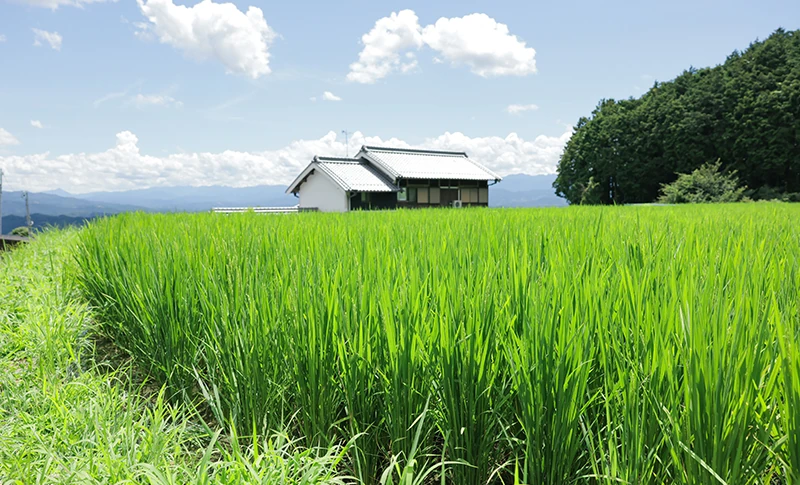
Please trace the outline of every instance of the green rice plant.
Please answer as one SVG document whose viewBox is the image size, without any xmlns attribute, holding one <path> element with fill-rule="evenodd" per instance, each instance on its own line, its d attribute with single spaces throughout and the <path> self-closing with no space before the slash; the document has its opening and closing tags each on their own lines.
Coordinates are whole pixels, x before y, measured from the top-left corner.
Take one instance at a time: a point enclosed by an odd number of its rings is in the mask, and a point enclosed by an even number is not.
<svg viewBox="0 0 800 485">
<path fill-rule="evenodd" d="M 385 358 L 385 339 L 379 326 L 377 301 L 364 295 L 359 295 L 353 305 L 347 306 L 343 317 L 342 328 L 343 336 L 337 340 L 337 358 L 346 413 L 346 421 L 342 426 L 344 435 L 353 436 L 355 441 L 352 451 L 351 473 L 362 483 L 376 483 L 380 475 L 387 450 L 385 445 L 389 440 L 384 414 L 386 407 L 384 400 L 386 396 L 383 392 L 383 382 L 379 370 Z M 345 284 L 344 291 L 351 290 L 353 295 L 358 295 L 358 285 L 364 279 L 361 273 Z"/>
<path fill-rule="evenodd" d="M 142 378 L 141 373 L 106 342 L 97 338 L 95 316 L 82 299 L 72 275 L 77 234 L 75 230 L 42 232 L 33 243 L 0 255 L 0 435 L 0 483 L 82 484 L 107 483 L 268 483 L 341 484 L 354 482 L 340 470 L 348 449 L 347 444 L 323 449 L 305 448 L 282 433 L 265 434 L 257 439 L 241 438 L 237 434 L 211 430 L 193 406 L 171 404 L 166 398 L 173 393 Z"/>
<path fill-rule="evenodd" d="M 783 476 L 788 485 L 800 484 L 800 323 L 800 306 L 796 294 L 777 295 L 773 304 L 771 318 L 775 324 L 779 346 L 781 379 L 775 405 L 780 417 L 780 425 L 776 426 L 780 437 L 775 444 L 779 461 L 777 468 L 782 472 L 777 475 Z M 797 282 L 800 275 L 795 267 L 783 275 Z M 778 309 L 781 304 L 785 305 L 782 311 L 778 313 Z"/>
<path fill-rule="evenodd" d="M 480 277 L 458 283 L 465 293 L 458 301 L 440 301 L 437 306 L 438 312 L 434 325 L 438 332 L 432 357 L 438 364 L 438 398 L 440 409 L 440 431 L 447 446 L 447 456 L 452 460 L 460 462 L 465 465 L 451 467 L 451 476 L 454 483 L 473 484 L 485 483 L 505 457 L 500 445 L 502 418 L 510 410 L 510 377 L 500 343 L 504 338 L 508 327 L 501 322 L 506 315 L 499 306 L 504 302 L 495 300 L 489 272 Z M 469 267 L 467 274 L 473 274 Z"/>
<path fill-rule="evenodd" d="M 136 362 L 167 388 L 171 402 L 198 403 L 212 412 L 219 424 L 246 436 L 267 436 L 280 429 L 307 449 L 347 446 L 347 457 L 337 464 L 360 483 L 375 484 L 383 479 L 466 484 L 503 483 L 763 483 L 772 475 L 797 482 L 798 302 L 800 263 L 798 208 L 787 204 L 737 204 L 675 207 L 576 207 L 542 210 L 392 211 L 271 217 L 254 214 L 126 215 L 94 222 L 81 232 L 76 254 L 77 276 L 86 299 L 100 317 L 100 328 L 134 356 Z"/>
<path fill-rule="evenodd" d="M 684 284 L 677 297 L 681 303 L 676 316 L 680 325 L 679 332 L 682 372 L 674 375 L 683 379 L 682 409 L 665 409 L 671 453 L 682 483 L 759 483 L 769 467 L 770 424 L 775 420 L 775 405 L 769 406 L 763 397 L 773 395 L 777 368 L 771 328 L 768 319 L 770 299 L 761 299 L 772 283 L 775 274 L 771 267 L 772 255 L 769 246 L 761 244 L 758 251 L 745 251 L 746 247 L 754 244 L 742 238 L 723 235 L 717 240 L 718 248 L 714 253 L 699 245 L 695 246 L 698 251 L 708 251 L 709 264 L 702 268 L 689 266 L 684 270 L 685 278 L 695 284 Z M 749 278 L 750 270 L 761 277 Z"/>
<path fill-rule="evenodd" d="M 594 350 L 592 345 L 593 329 L 587 323 L 585 311 L 591 311 L 590 307 L 577 307 L 572 304 L 587 284 L 580 276 L 561 288 L 562 294 L 550 290 L 555 286 L 535 284 L 526 259 L 508 267 L 513 279 L 520 286 L 514 293 L 526 307 L 520 333 L 508 340 L 506 352 L 512 367 L 512 374 L 517 393 L 518 416 L 524 435 L 524 445 L 522 457 L 524 483 L 561 483 L 572 480 L 582 475 L 586 464 L 581 437 L 581 419 L 594 398 L 589 385 Z M 582 271 L 591 271 L 588 263 Z M 557 279 L 558 274 L 543 277 Z"/>
<path fill-rule="evenodd" d="M 800 346 L 798 342 L 799 336 L 796 331 L 792 340 L 784 340 L 782 344 L 783 376 L 783 406 L 779 409 L 782 415 L 784 436 L 781 444 L 782 468 L 788 484 L 795 484 L 800 483 L 800 437 Z"/>
</svg>

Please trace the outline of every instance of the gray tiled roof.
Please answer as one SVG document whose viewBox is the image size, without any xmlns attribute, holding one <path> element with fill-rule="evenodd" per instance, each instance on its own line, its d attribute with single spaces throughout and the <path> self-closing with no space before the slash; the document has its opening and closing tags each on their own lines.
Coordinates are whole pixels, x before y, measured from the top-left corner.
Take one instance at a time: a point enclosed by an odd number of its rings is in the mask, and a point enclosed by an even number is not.
<svg viewBox="0 0 800 485">
<path fill-rule="evenodd" d="M 390 192 L 398 191 L 399 189 L 377 170 L 364 161 L 349 159 L 345 159 L 316 157 L 314 164 L 319 170 L 324 172 L 328 175 L 344 190 L 349 191 Z"/>
<path fill-rule="evenodd" d="M 501 180 L 501 177 L 478 163 L 469 159 L 465 153 L 427 150 L 418 150 L 363 146 L 360 155 L 364 156 L 379 166 L 388 174 L 396 178 L 431 179 L 493 180 Z"/>
</svg>

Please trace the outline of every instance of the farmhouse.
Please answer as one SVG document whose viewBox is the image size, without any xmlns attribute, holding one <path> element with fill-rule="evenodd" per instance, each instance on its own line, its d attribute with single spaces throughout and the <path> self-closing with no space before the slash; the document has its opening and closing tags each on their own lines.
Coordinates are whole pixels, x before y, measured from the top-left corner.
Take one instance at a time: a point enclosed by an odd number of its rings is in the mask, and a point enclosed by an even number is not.
<svg viewBox="0 0 800 485">
<path fill-rule="evenodd" d="M 324 212 L 341 212 L 358 209 L 385 209 L 406 207 L 467 206 L 488 206 L 488 186 L 500 181 L 501 177 L 469 158 L 465 152 L 456 152 L 363 146 L 354 158 L 315 157 L 285 191 L 299 197 L 299 208 L 317 209 Z"/>
</svg>

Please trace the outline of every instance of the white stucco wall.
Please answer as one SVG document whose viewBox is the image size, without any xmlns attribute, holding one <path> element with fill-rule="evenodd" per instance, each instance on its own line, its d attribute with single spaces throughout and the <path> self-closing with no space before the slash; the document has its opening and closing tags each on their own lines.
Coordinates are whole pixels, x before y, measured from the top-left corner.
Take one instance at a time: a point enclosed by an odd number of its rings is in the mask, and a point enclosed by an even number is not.
<svg viewBox="0 0 800 485">
<path fill-rule="evenodd" d="M 322 212 L 344 212 L 348 210 L 348 200 L 345 192 L 326 175 L 318 170 L 311 174 L 308 178 L 300 187 L 299 192 L 299 205 L 301 208 L 310 207 L 316 207 Z"/>
</svg>

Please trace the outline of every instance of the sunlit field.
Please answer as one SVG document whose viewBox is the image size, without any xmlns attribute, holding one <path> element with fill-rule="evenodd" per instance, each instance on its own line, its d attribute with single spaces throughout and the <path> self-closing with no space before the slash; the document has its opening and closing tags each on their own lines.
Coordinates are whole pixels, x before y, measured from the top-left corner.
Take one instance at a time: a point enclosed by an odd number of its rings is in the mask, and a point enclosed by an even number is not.
<svg viewBox="0 0 800 485">
<path fill-rule="evenodd" d="M 280 215 L 124 215 L 95 222 L 80 232 L 77 253 L 81 288 L 100 320 L 101 329 L 159 382 L 166 384 L 171 401 L 198 403 L 221 425 L 248 437 L 285 429 L 306 447 L 350 446 L 340 470 L 360 483 L 545 484 L 584 483 L 701 484 L 800 483 L 800 207 L 787 204 L 742 205 L 501 210 L 476 209 Z"/>
</svg>

